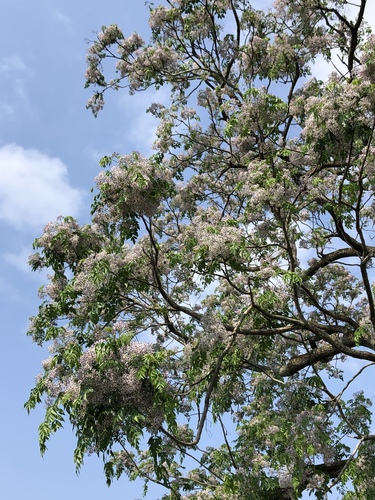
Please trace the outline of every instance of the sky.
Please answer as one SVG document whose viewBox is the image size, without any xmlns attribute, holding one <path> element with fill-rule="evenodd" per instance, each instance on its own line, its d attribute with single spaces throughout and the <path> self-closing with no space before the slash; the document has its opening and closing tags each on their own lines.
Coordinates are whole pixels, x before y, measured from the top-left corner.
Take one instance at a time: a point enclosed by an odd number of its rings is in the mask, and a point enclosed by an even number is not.
<svg viewBox="0 0 375 500">
<path fill-rule="evenodd" d="M 115 152 L 126 153 L 137 150 L 146 155 L 150 153 L 156 122 L 145 110 L 150 100 L 164 101 L 168 94 L 129 96 L 126 91 L 108 96 L 107 104 L 96 120 L 85 107 L 91 91 L 84 88 L 85 58 L 88 39 L 93 39 L 102 26 L 117 22 L 129 36 L 135 30 L 148 39 L 147 17 L 149 12 L 142 0 L 76 0 L 2 0 L 2 27 L 0 35 L 0 228 L 2 237 L 0 251 L 0 296 L 2 361 L 0 365 L 2 408 L 0 416 L 0 498 L 7 500 L 31 499 L 48 500 L 53 496 L 54 500 L 84 498 L 116 500 L 134 500 L 142 497 L 141 483 L 130 483 L 124 478 L 107 489 L 102 471 L 102 462 L 96 457 L 88 458 L 79 476 L 75 472 L 73 462 L 74 436 L 68 427 L 51 439 L 44 459 L 39 454 L 37 428 L 43 417 L 43 407 L 28 415 L 23 407 L 46 353 L 25 336 L 29 317 L 36 313 L 39 302 L 37 290 L 44 282 L 45 276 L 33 273 L 28 269 L 27 258 L 32 252 L 32 241 L 42 234 L 43 225 L 60 215 L 73 215 L 82 223 L 89 221 L 91 195 L 90 190 L 99 171 L 98 163 L 101 157 Z M 160 497 L 161 490 L 152 489 L 145 499 L 154 500 Z M 375 6 L 368 5 L 368 20 L 374 19 Z"/>
</svg>

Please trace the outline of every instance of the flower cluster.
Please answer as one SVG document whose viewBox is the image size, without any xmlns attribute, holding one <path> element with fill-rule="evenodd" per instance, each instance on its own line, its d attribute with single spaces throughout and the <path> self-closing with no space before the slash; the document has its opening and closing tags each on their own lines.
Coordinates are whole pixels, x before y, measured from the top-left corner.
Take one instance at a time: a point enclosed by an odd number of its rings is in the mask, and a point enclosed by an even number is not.
<svg viewBox="0 0 375 500">
<path fill-rule="evenodd" d="M 91 225 L 81 226 L 73 217 L 58 217 L 56 220 L 49 223 L 44 227 L 43 235 L 34 242 L 34 248 L 43 248 L 43 257 L 38 253 L 30 257 L 30 264 L 34 269 L 51 266 L 55 269 L 56 265 L 61 272 L 64 263 L 66 263 L 74 268 L 81 259 L 85 257 L 92 252 L 99 250 L 103 241 L 103 236 L 95 225 Z"/>
<path fill-rule="evenodd" d="M 53 357 L 46 360 L 43 365 L 46 372 L 45 380 L 48 398 L 53 399 L 64 393 L 74 401 L 84 394 L 79 411 L 82 415 L 89 411 L 94 413 L 96 409 L 115 407 L 129 409 L 130 414 L 133 408 L 144 416 L 146 427 L 151 430 L 157 430 L 164 418 L 162 409 L 154 405 L 153 391 L 148 382 L 140 379 L 138 373 L 142 357 L 153 352 L 152 344 L 133 341 L 115 350 L 106 349 L 106 339 L 98 341 L 81 354 L 79 361 L 79 366 L 73 373 L 69 373 L 63 365 L 58 365 L 51 367 L 53 363 Z M 121 427 L 121 421 L 117 424 Z"/>
<path fill-rule="evenodd" d="M 151 216 L 157 211 L 161 197 L 166 195 L 171 176 L 170 172 L 138 153 L 133 154 L 117 158 L 119 163 L 108 171 L 101 172 L 95 180 L 101 194 L 101 203 L 95 214 L 94 221 L 99 224 L 119 221 L 131 214 Z"/>
</svg>

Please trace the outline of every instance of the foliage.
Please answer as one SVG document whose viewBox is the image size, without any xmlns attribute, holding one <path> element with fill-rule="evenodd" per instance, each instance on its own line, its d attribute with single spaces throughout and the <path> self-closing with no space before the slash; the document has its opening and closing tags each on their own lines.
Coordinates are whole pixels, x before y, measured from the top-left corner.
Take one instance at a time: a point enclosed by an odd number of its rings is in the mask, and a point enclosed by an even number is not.
<svg viewBox="0 0 375 500">
<path fill-rule="evenodd" d="M 40 427 L 40 451 L 45 452 L 47 439 L 68 419 L 77 433 L 76 464 L 80 468 L 87 453 L 102 454 L 108 483 L 124 474 L 166 486 L 169 499 L 296 499 L 307 491 L 322 499 L 337 485 L 345 498 L 374 499 L 375 483 L 375 435 L 371 433 L 371 395 L 357 390 L 360 380 L 373 369 L 375 358 L 375 308 L 373 292 L 375 148 L 373 142 L 375 122 L 375 39 L 364 22 L 365 0 L 351 6 L 351 17 L 345 0 L 278 0 L 268 12 L 257 11 L 248 0 L 167 0 L 164 6 L 150 7 L 151 42 L 147 44 L 135 32 L 127 38 L 117 25 L 104 27 L 88 51 L 87 85 L 97 88 L 88 105 L 96 115 L 103 106 L 106 90 L 127 87 L 131 93 L 165 85 L 172 95 L 169 107 L 154 102 L 148 110 L 158 119 L 154 155 L 148 158 L 137 152 L 104 157 L 96 181 L 98 190 L 92 205 L 92 223 L 83 226 L 68 216 L 48 224 L 34 247 L 41 250 L 29 259 L 33 269 L 50 268 L 50 281 L 40 292 L 43 302 L 28 331 L 38 344 L 49 343 L 50 353 L 26 406 L 29 411 L 45 398 L 46 416 Z M 333 70 L 325 82 L 311 76 L 318 59 Z M 115 76 L 108 81 L 101 64 L 115 60 Z"/>
</svg>

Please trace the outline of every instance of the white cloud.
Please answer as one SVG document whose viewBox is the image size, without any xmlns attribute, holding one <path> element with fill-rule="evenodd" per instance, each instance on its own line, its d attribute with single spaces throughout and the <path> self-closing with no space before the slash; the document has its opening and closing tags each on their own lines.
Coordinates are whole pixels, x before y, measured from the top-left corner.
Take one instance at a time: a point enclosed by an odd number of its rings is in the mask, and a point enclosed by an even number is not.
<svg viewBox="0 0 375 500">
<path fill-rule="evenodd" d="M 39 228 L 46 223 L 60 215 L 77 215 L 83 198 L 83 193 L 69 184 L 66 165 L 58 158 L 50 157 L 37 150 L 25 149 L 15 144 L 9 144 L 0 148 L 0 172 L 1 176 L 0 189 L 0 219 L 18 229 Z"/>
</svg>

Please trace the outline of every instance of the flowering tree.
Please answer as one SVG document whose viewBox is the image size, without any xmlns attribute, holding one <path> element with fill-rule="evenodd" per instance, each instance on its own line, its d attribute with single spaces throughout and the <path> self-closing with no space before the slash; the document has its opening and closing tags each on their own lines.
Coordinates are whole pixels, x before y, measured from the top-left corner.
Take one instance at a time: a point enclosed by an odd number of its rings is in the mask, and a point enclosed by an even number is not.
<svg viewBox="0 0 375 500">
<path fill-rule="evenodd" d="M 41 293 L 43 301 L 28 331 L 38 344 L 48 343 L 51 353 L 25 407 L 29 410 L 45 399 L 47 412 L 39 430 L 41 451 L 66 417 L 76 430 L 77 444 L 73 459 L 80 468 L 86 453 L 102 454 L 108 483 L 123 474 L 167 487 L 169 499 L 296 499 L 306 490 L 321 499 L 338 487 L 345 499 L 375 499 L 375 434 L 371 434 L 370 396 L 353 388 L 373 370 L 375 360 L 374 245 L 375 123 L 375 39 L 364 22 L 365 0 L 358 0 L 358 5 L 342 0 L 277 0 L 271 11 L 256 11 L 249 0 L 168 0 L 164 6 L 150 8 L 151 41 L 147 44 L 135 32 L 127 38 L 116 24 L 104 28 L 88 51 L 87 85 L 96 89 L 88 105 L 96 115 L 103 106 L 105 91 L 127 86 L 131 93 L 165 85 L 171 91 L 170 107 L 155 103 L 147 110 L 159 120 L 152 157 L 134 153 L 104 157 L 96 181 L 98 190 L 92 205 L 92 224 L 82 226 L 69 216 L 48 224 L 34 245 L 41 250 L 30 258 L 32 269 L 50 268 L 52 275 Z M 325 82 L 310 76 L 316 58 L 331 65 L 332 72 Z M 106 78 L 112 59 L 115 63 L 114 79 Z"/>
</svg>

